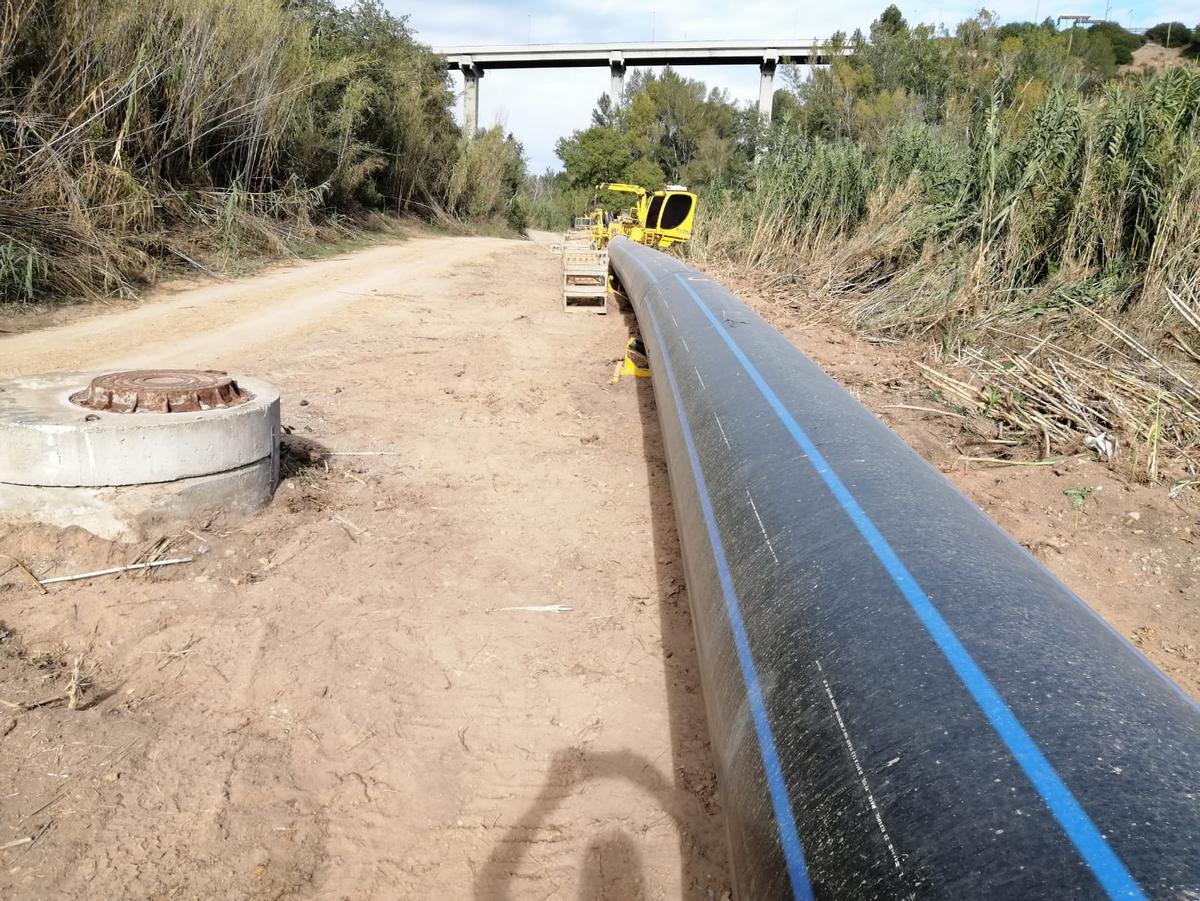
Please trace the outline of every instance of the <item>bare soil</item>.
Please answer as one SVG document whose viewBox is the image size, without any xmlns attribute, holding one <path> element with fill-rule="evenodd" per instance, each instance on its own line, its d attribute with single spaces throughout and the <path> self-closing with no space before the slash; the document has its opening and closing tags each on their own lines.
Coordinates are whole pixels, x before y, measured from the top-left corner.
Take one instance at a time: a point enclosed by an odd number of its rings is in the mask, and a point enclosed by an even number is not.
<svg viewBox="0 0 1200 901">
<path fill-rule="evenodd" d="M 271 507 L 247 520 L 206 522 L 138 546 L 105 543 L 77 530 L 0 529 L 0 553 L 21 561 L 40 577 L 77 573 L 145 558 L 194 556 L 191 564 L 37 591 L 10 560 L 0 563 L 0 829 L 0 898 L 720 898 L 727 890 L 724 843 L 664 464 L 648 384 L 608 382 L 629 330 L 621 315 L 562 314 L 556 260 L 546 248 L 529 242 L 427 236 L 233 282 L 172 291 L 128 310 L 71 316 L 68 325 L 0 337 L 0 375 L 63 369 L 162 365 L 230 368 L 273 380 L 284 390 L 285 478 Z M 86 686 L 75 710 L 63 699 L 78 658 Z"/>
<path fill-rule="evenodd" d="M 43 578 L 166 556 L 194 556 L 193 562 L 144 574 L 65 584 L 41 594 L 13 561 L 0 558 L 0 832 L 0 896 L 39 898 L 723 898 L 728 890 L 724 844 L 674 521 L 652 398 L 646 380 L 608 382 L 630 326 L 621 316 L 561 313 L 556 259 L 538 243 L 426 236 L 224 284 L 172 289 L 129 309 L 73 314 L 57 327 L 0 336 L 0 376 L 58 369 L 149 365 L 223 367 L 274 380 L 284 392 L 285 477 L 271 507 L 248 519 L 199 523 L 137 546 L 105 543 L 78 530 L 0 529 L 0 551 Z M 982 421 L 958 419 L 921 378 L 913 361 L 922 348 L 873 346 L 828 323 L 809 322 L 745 285 L 744 295 L 1195 697 L 1200 695 L 1200 503 L 1195 492 L 1131 483 L 1120 468 L 1077 455 L 1050 466 L 989 466 L 962 457 L 1018 455 Z"/>
<path fill-rule="evenodd" d="M 1187 53 L 1187 48 L 1167 48 L 1159 44 L 1148 42 L 1133 52 L 1133 61 L 1126 66 L 1121 67 L 1122 71 L 1136 74 L 1153 73 L 1177 66 L 1189 64 L 1192 60 Z"/>
</svg>

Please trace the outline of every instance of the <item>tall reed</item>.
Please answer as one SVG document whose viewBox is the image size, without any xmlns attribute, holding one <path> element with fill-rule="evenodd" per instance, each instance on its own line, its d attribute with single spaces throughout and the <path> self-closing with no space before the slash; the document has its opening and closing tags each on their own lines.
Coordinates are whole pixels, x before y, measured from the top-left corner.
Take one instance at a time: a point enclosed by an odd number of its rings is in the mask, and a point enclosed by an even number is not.
<svg viewBox="0 0 1200 901">
<path fill-rule="evenodd" d="M 878 145 L 784 129 L 760 162 L 754 187 L 745 193 L 717 192 L 707 200 L 692 252 L 768 271 L 773 286 L 801 282 L 816 287 L 824 303 L 861 329 L 904 338 L 925 336 L 943 353 L 972 367 L 979 376 L 967 392 L 976 408 L 1064 444 L 1086 432 L 1121 434 L 1140 473 L 1157 475 L 1160 461 L 1168 458 L 1191 468 L 1200 463 L 1200 190 L 1200 69 L 1184 66 L 1139 79 L 1115 81 L 1090 94 L 1062 84 L 1035 98 L 1006 89 L 1002 72 L 967 120 L 904 118 L 886 131 Z"/>
<path fill-rule="evenodd" d="M 388 14 L 377 0 L 341 7 L 327 0 L 7 0 L 0 22 L 0 301 L 129 291 L 163 267 L 210 257 L 216 264 L 250 253 L 279 253 L 314 234 L 314 222 L 337 223 L 343 214 L 374 210 L 445 216 L 451 171 L 459 154 L 457 129 L 449 110 L 453 99 L 443 62 L 414 40 L 403 21 Z"/>
</svg>

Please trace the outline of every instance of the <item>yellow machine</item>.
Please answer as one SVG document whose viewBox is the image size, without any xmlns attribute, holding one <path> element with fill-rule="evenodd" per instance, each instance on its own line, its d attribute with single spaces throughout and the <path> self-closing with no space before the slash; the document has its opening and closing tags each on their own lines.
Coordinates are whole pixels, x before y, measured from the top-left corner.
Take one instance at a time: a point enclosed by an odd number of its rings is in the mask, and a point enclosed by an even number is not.
<svg viewBox="0 0 1200 901">
<path fill-rule="evenodd" d="M 679 185 L 669 185 L 663 190 L 651 192 L 638 185 L 619 183 L 601 183 L 596 190 L 633 194 L 637 199 L 633 208 L 611 217 L 597 205 L 591 214 L 593 225 L 593 239 L 597 247 L 605 247 L 612 236 L 623 235 L 637 242 L 660 248 L 665 248 L 689 240 L 692 232 L 698 196 Z"/>
<path fill-rule="evenodd" d="M 609 264 L 607 244 L 613 236 L 620 235 L 656 248 L 664 248 L 690 240 L 698 197 L 681 185 L 669 185 L 663 190 L 651 192 L 638 185 L 619 183 L 604 183 L 597 186 L 597 197 L 587 215 L 575 217 L 574 225 L 553 248 L 561 256 L 564 311 L 590 310 L 601 315 L 607 311 L 607 298 L 610 293 L 620 300 L 623 296 L 615 282 Z M 634 206 L 615 215 L 599 203 L 600 190 L 632 194 L 637 198 Z M 649 376 L 644 357 L 639 356 L 631 342 L 616 375 Z"/>
</svg>

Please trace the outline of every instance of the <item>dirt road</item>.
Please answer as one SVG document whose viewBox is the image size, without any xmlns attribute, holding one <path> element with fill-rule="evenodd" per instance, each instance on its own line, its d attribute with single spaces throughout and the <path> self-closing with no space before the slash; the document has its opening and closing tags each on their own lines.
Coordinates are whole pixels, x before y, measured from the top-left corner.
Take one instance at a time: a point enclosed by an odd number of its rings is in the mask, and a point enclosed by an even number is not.
<svg viewBox="0 0 1200 901">
<path fill-rule="evenodd" d="M 21 570 L 0 558 L 0 894 L 3 898 L 616 899 L 722 899 L 727 889 L 724 846 L 669 494 L 649 385 L 608 380 L 629 328 L 621 317 L 561 313 L 556 259 L 536 243 L 426 236 L 235 282 L 174 290 L 135 307 L 0 339 L 0 376 L 49 370 L 144 365 L 230 368 L 276 381 L 284 392 L 286 476 L 270 509 L 247 520 L 200 524 L 141 546 L 112 545 L 73 531 L 0 529 L 0 554 L 26 562 L 39 577 L 77 573 L 162 553 L 196 560 L 152 575 L 69 584 L 41 596 Z M 1007 443 L 933 398 L 903 349 L 873 346 L 744 291 L 746 297 L 1193 695 L 1200 696 L 1200 523 L 1195 492 L 1132 483 L 1119 467 L 1075 454 L 1054 465 L 987 467 L 963 458 L 995 456 Z M 79 680 L 92 683 L 78 711 L 58 700 Z"/>
<path fill-rule="evenodd" d="M 724 849 L 673 518 L 651 399 L 645 383 L 608 383 L 628 330 L 621 316 L 564 315 L 558 308 L 557 262 L 543 246 L 496 239 L 425 236 L 235 282 L 204 286 L 56 328 L 0 338 L 0 376 L 59 369 L 170 366 L 229 368 L 273 380 L 283 389 L 287 476 L 269 510 L 247 520 L 201 524 L 165 538 L 172 556 L 195 555 L 196 561 L 152 576 L 72 584 L 42 596 L 12 567 L 0 580 L 0 839 L 0 896 L 30 898 L 721 898 L 726 889 Z M 0 553 L 26 561 L 40 577 L 129 562 L 150 548 L 110 545 L 77 532 L 0 530 Z M 82 709 L 12 707 L 61 695 L 78 658 L 91 685 Z M 397 456 L 324 456 L 379 451 Z M 523 611 L 561 604 L 566 612 Z"/>
</svg>

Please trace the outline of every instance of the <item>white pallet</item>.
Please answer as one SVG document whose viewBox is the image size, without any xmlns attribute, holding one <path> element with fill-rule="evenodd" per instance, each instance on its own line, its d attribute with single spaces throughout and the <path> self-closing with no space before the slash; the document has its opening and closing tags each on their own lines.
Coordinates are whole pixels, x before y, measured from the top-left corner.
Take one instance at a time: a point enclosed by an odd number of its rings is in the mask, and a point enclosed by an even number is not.
<svg viewBox="0 0 1200 901">
<path fill-rule="evenodd" d="M 562 286 L 564 311 L 588 310 L 602 314 L 607 312 L 608 250 L 598 250 L 592 247 L 563 246 L 562 251 Z"/>
</svg>

